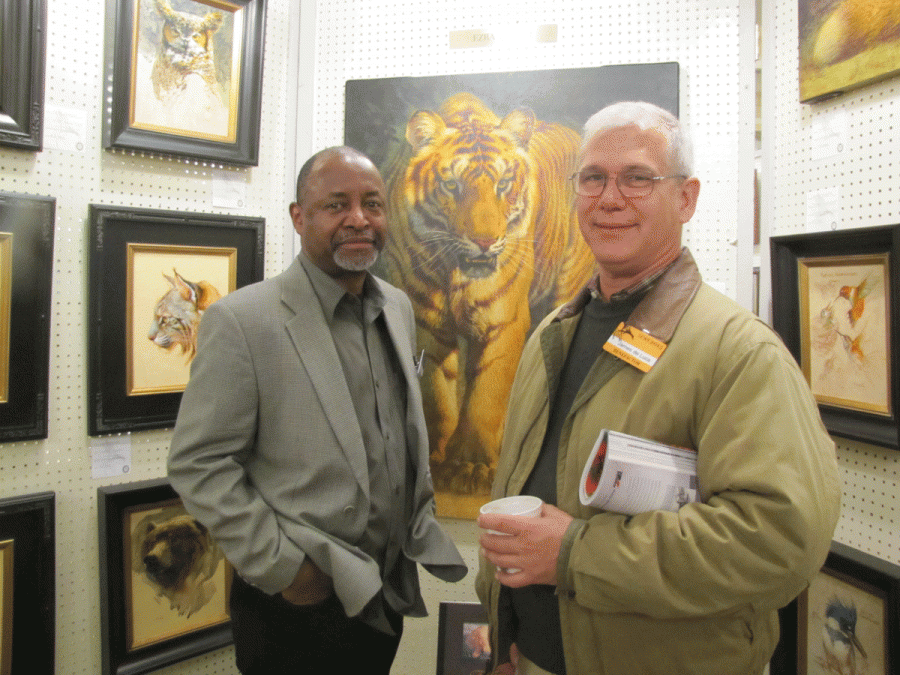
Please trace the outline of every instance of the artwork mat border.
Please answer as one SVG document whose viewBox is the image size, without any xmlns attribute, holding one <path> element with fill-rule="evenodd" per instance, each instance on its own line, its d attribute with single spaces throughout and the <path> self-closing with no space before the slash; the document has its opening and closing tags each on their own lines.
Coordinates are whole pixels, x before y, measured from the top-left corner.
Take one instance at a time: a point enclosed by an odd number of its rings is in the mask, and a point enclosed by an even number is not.
<svg viewBox="0 0 900 675">
<path fill-rule="evenodd" d="M 837 541 L 832 541 L 828 555 L 820 573 L 826 573 L 859 588 L 862 592 L 883 594 L 886 614 L 884 643 L 886 648 L 884 675 L 900 675 L 900 566 L 886 561 Z M 769 665 L 771 675 L 809 675 L 807 670 L 801 670 L 801 664 L 808 664 L 808 656 L 805 652 L 805 630 L 801 610 L 804 591 L 801 595 L 779 611 L 779 619 L 781 626 L 780 641 Z M 882 675 L 876 672 L 868 675 Z"/>
<path fill-rule="evenodd" d="M 0 191 L 0 231 L 12 233 L 11 281 L 7 386 L 7 400 L 0 403 L 0 442 L 46 439 L 48 434 L 48 418 L 51 304 L 55 218 L 55 198 Z M 8 386 L 11 381 L 17 382 L 15 387 Z"/>
<path fill-rule="evenodd" d="M 4 85 L 0 90 L 0 114 L 0 146 L 36 151 L 42 150 L 44 106 L 44 85 L 47 14 L 46 0 L 0 0 L 0 13 L 12 20 L 2 22 L 2 34 L 0 38 L 0 62 L 5 80 Z"/>
<path fill-rule="evenodd" d="M 134 301 L 135 296 L 134 257 L 137 252 L 150 253 L 155 252 L 172 255 L 179 254 L 205 256 L 227 257 L 229 266 L 226 295 L 236 289 L 237 248 L 231 247 L 207 247 L 134 243 L 128 243 L 126 253 L 126 325 L 125 329 L 126 375 L 126 395 L 131 396 L 164 393 L 181 392 L 185 390 L 185 385 L 178 386 L 136 387 L 134 381 L 135 346 L 132 341 L 134 334 Z"/>
<path fill-rule="evenodd" d="M 12 609 L 12 643 L 10 672 L 27 672 L 31 675 L 51 675 L 55 672 L 56 594 L 55 533 L 56 493 L 47 491 L 0 499 L 0 540 L 14 540 L 13 550 Z"/>
<path fill-rule="evenodd" d="M 165 477 L 131 483 L 99 487 L 97 492 L 98 516 L 102 675 L 139 675 L 171 665 L 232 644 L 233 639 L 230 619 L 220 624 L 196 630 L 129 651 L 126 644 L 124 626 L 126 622 L 126 578 L 123 563 L 124 530 L 123 521 L 126 508 L 166 501 L 178 501 L 178 496 Z"/>
<path fill-rule="evenodd" d="M 817 394 L 812 378 L 811 327 L 809 323 L 810 310 L 809 303 L 810 268 L 821 267 L 836 268 L 869 265 L 880 265 L 882 269 L 881 280 L 884 287 L 889 276 L 889 257 L 887 252 L 873 255 L 825 256 L 819 257 L 797 258 L 800 291 L 801 351 L 800 366 L 818 402 L 841 408 L 889 416 L 891 408 L 891 390 L 878 393 L 886 400 L 886 404 L 882 406 L 851 399 L 844 399 L 823 394 Z M 886 364 L 885 382 L 889 384 L 891 364 L 891 337 L 887 325 L 882 327 L 885 334 L 885 351 Z M 890 295 L 884 293 L 884 316 L 886 320 L 890 315 Z"/>
<path fill-rule="evenodd" d="M 88 227 L 90 231 L 88 321 L 88 435 L 166 428 L 174 426 L 182 391 L 134 396 L 127 396 L 126 359 L 126 308 L 127 243 L 238 248 L 235 288 L 262 280 L 264 274 L 265 218 L 110 206 L 91 204 L 89 208 Z"/>
<path fill-rule="evenodd" d="M 896 344 L 900 331 L 900 278 L 897 272 L 900 261 L 900 225 L 877 226 L 770 237 L 772 305 L 772 324 L 798 363 L 802 360 L 798 258 L 861 256 L 888 253 L 888 279 L 884 289 L 888 304 L 887 331 L 891 344 Z M 819 402 L 818 406 L 823 421 L 830 434 L 888 448 L 900 449 L 900 369 L 897 358 L 890 360 L 889 388 L 890 414 L 886 415 L 839 407 Z"/>
<path fill-rule="evenodd" d="M 439 606 L 438 623 L 438 644 L 436 670 L 436 675 L 468 675 L 476 665 L 471 660 L 463 658 L 463 628 L 466 623 L 488 624 L 488 618 L 485 607 L 479 602 L 464 602 L 442 601 Z"/>
<path fill-rule="evenodd" d="M 266 0 L 192 0 L 201 4 L 232 5 L 244 11 L 242 36 L 233 50 L 240 51 L 241 59 L 237 90 L 237 116 L 235 141 L 229 142 L 206 138 L 203 134 L 169 133 L 132 125 L 132 93 L 135 82 L 136 16 L 140 0 L 107 0 L 105 47 L 105 76 L 112 95 L 103 102 L 103 135 L 105 148 L 144 151 L 246 166 L 258 166 L 266 9 Z"/>
</svg>

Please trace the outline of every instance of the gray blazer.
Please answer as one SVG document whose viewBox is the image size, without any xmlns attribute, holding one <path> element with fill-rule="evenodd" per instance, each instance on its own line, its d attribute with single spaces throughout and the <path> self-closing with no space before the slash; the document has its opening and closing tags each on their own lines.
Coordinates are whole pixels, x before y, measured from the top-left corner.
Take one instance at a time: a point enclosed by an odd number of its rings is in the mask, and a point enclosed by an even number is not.
<svg viewBox="0 0 900 675">
<path fill-rule="evenodd" d="M 382 587 L 378 564 L 353 545 L 363 535 L 369 512 L 369 477 L 362 435 L 337 352 L 318 299 L 298 259 L 277 277 L 239 289 L 209 307 L 202 318 L 190 381 L 183 396 L 168 460 L 169 479 L 190 513 L 207 526 L 240 576 L 270 595 L 289 586 L 306 556 L 334 580 L 335 591 L 349 616 L 357 615 Z M 408 605 L 406 615 L 425 615 L 415 562 L 446 581 L 460 580 L 467 571 L 458 550 L 435 520 L 433 490 L 428 461 L 428 437 L 422 410 L 421 393 L 414 366 L 414 315 L 404 292 L 376 278 L 387 300 L 384 317 L 407 383 L 407 440 L 415 476 L 413 513 L 403 548 L 404 581 L 401 595 Z"/>
</svg>

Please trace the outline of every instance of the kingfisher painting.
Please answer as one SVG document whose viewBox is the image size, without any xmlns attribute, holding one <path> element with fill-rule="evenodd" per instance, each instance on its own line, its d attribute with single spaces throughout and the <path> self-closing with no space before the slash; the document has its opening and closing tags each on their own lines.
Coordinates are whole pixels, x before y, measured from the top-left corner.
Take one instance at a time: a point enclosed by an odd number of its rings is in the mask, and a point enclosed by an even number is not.
<svg viewBox="0 0 900 675">
<path fill-rule="evenodd" d="M 822 629 L 823 658 L 819 661 L 824 672 L 839 675 L 864 675 L 868 670 L 868 656 L 856 633 L 857 621 L 857 610 L 855 604 L 834 597 L 826 603 L 824 623 Z"/>
</svg>

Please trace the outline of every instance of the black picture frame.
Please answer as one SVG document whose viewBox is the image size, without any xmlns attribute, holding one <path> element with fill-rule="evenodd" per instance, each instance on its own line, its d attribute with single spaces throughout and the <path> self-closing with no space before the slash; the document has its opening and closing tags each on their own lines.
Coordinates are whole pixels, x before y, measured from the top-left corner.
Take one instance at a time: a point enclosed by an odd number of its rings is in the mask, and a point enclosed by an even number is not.
<svg viewBox="0 0 900 675">
<path fill-rule="evenodd" d="M 128 582 L 125 577 L 127 548 L 125 523 L 131 510 L 180 500 L 166 479 L 152 479 L 144 481 L 98 488 L 98 515 L 102 667 L 102 675 L 140 675 L 232 644 L 233 638 L 230 619 L 214 625 L 192 631 L 136 648 L 128 648 Z"/>
<path fill-rule="evenodd" d="M 0 361 L 8 364 L 6 371 L 6 398 L 0 402 L 0 443 L 48 438 L 48 407 L 51 299 L 54 237 L 55 198 L 0 192 L 0 233 L 11 234 L 12 246 L 11 285 L 8 334 L 8 355 L 0 355 Z M 0 318 L 0 329 L 5 320 Z"/>
<path fill-rule="evenodd" d="M 0 13 L 3 17 L 0 27 L 0 102 L 0 145 L 39 152 L 42 148 L 42 139 L 46 30 L 46 0 L 0 0 Z"/>
<path fill-rule="evenodd" d="M 234 57 L 234 46 L 239 40 L 226 44 L 232 57 L 228 69 L 217 62 L 214 70 L 220 79 L 228 78 L 228 89 L 223 88 L 225 100 L 220 100 L 230 117 L 222 134 L 206 133 L 215 127 L 197 120 L 197 129 L 176 129 L 169 120 L 152 121 L 152 116 L 141 120 L 135 93 L 154 87 L 149 80 L 142 79 L 139 73 L 141 34 L 136 25 L 142 11 L 162 21 L 154 6 L 145 0 L 107 0 L 106 73 L 110 94 L 104 94 L 104 146 L 108 149 L 136 150 L 201 159 L 230 164 L 254 166 L 258 163 L 266 6 L 266 0 L 230 0 L 226 3 L 213 0 L 165 0 L 177 8 L 186 7 L 197 17 L 199 12 L 218 11 L 235 22 L 234 31 L 238 34 L 237 19 L 241 21 L 239 62 Z M 171 97 L 158 105 L 171 110 L 178 110 Z M 159 43 L 163 32 L 157 25 L 150 29 Z M 197 97 L 188 95 L 192 102 L 185 109 L 195 109 Z M 173 86 L 171 92 L 187 91 L 184 86 Z M 185 114 L 173 114 L 171 119 L 184 119 Z"/>
<path fill-rule="evenodd" d="M 900 225 L 881 226 L 771 237 L 770 243 L 772 274 L 773 325 L 806 374 L 818 402 L 821 415 L 827 429 L 834 435 L 893 449 L 900 449 L 900 367 L 896 358 L 900 327 Z M 849 272 L 860 260 L 859 269 L 863 269 L 865 263 L 876 260 L 881 272 L 876 275 L 879 287 L 872 292 L 883 297 L 878 323 L 871 326 L 872 334 L 884 334 L 884 364 L 880 366 L 880 389 L 873 384 L 873 393 L 880 397 L 879 406 L 870 408 L 820 394 L 816 378 L 810 373 L 811 343 L 818 349 L 828 344 L 828 332 L 821 329 L 824 324 L 835 326 L 831 354 L 838 358 L 842 350 L 848 353 L 847 364 L 865 364 L 866 351 L 858 349 L 852 336 L 842 332 L 837 323 L 848 305 L 823 304 L 821 308 L 808 298 L 825 287 L 826 274 L 832 274 L 831 285 L 850 284 L 841 288 L 840 294 L 848 297 L 862 296 L 862 283 Z M 840 274 L 846 274 L 846 282 L 839 281 Z M 822 269 L 818 278 L 810 273 Z"/>
<path fill-rule="evenodd" d="M 839 542 L 834 541 L 819 577 L 844 584 L 850 594 L 859 593 L 861 597 L 870 596 L 883 606 L 883 633 L 877 641 L 884 646 L 885 654 L 871 655 L 884 663 L 882 668 L 869 669 L 869 675 L 900 675 L 900 566 L 888 562 Z M 807 646 L 811 641 L 818 646 L 823 631 L 816 625 L 812 625 L 811 617 L 817 617 L 818 611 L 814 601 L 809 600 L 809 588 L 778 613 L 781 624 L 780 642 L 770 663 L 770 675 L 805 675 L 822 671 L 815 668 L 816 655 L 807 653 Z M 856 629 L 861 644 L 865 645 L 867 640 L 860 627 L 865 610 L 861 607 Z M 838 595 L 828 592 L 823 598 L 840 600 Z"/>
<path fill-rule="evenodd" d="M 4 570 L 4 576 L 11 572 L 12 584 L 3 590 L 4 629 L 8 628 L 7 617 L 11 619 L 11 634 L 4 636 L 11 641 L 11 649 L 4 658 L 12 657 L 6 664 L 13 675 L 52 675 L 55 671 L 55 495 L 52 491 L 0 499 L 0 541 L 11 542 L 12 556 L 12 570 Z M 7 590 L 11 590 L 11 598 L 5 595 Z"/>
<path fill-rule="evenodd" d="M 89 398 L 88 435 L 93 435 L 164 428 L 174 426 L 182 391 L 129 395 L 126 386 L 128 364 L 126 351 L 127 297 L 127 255 L 130 244 L 183 247 L 235 248 L 237 253 L 234 289 L 263 279 L 265 220 L 259 217 L 231 216 L 145 209 L 130 209 L 112 206 L 89 205 L 90 249 L 88 347 L 89 361 L 88 394 Z"/>
<path fill-rule="evenodd" d="M 437 675 L 468 675 L 479 672 L 487 673 L 491 658 L 489 643 L 487 653 L 480 653 L 477 645 L 484 646 L 487 641 L 487 633 L 488 619 L 485 608 L 478 602 L 443 602 L 439 605 L 439 627 L 438 632 Z M 476 639 L 472 633 L 473 629 L 483 631 L 481 639 Z"/>
</svg>

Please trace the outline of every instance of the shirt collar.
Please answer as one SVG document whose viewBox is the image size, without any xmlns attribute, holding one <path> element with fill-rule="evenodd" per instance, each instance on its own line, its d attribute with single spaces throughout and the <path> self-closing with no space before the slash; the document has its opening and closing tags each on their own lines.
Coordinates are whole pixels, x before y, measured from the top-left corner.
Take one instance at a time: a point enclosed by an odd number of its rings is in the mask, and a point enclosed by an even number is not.
<svg viewBox="0 0 900 675">
<path fill-rule="evenodd" d="M 646 277 L 629 287 L 611 295 L 609 299 L 604 298 L 600 291 L 599 276 L 595 276 L 588 285 L 588 289 L 592 299 L 597 300 L 607 304 L 614 304 L 622 302 L 632 298 L 638 295 L 642 295 L 649 291 L 664 274 L 674 265 L 676 258 L 669 265 Z"/>
<path fill-rule="evenodd" d="M 346 289 L 333 278 L 317 266 L 301 252 L 298 257 L 308 276 L 325 314 L 330 320 L 333 316 L 338 305 L 346 296 L 353 296 Z M 364 304 L 372 304 L 375 308 L 382 309 L 386 303 L 385 297 L 370 273 L 366 273 L 363 287 L 362 300 Z"/>
</svg>

